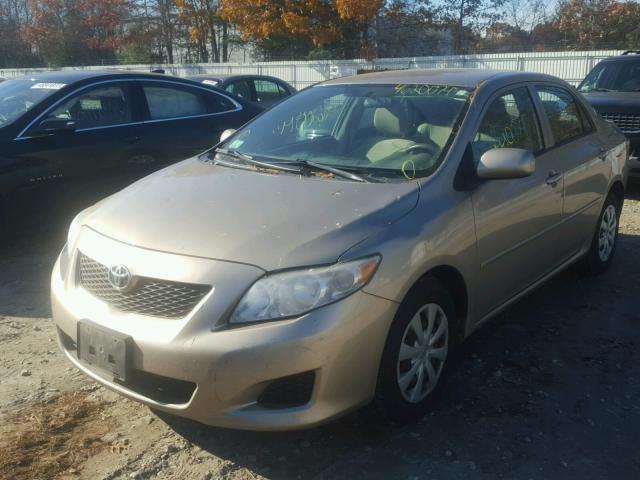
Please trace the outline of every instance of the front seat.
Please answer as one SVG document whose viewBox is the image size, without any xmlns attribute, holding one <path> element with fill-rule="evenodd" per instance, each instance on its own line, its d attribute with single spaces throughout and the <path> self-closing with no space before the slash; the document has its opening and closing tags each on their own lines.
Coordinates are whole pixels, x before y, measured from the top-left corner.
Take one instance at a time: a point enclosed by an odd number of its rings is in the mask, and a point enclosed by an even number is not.
<svg viewBox="0 0 640 480">
<path fill-rule="evenodd" d="M 387 159 L 411 146 L 416 144 L 415 141 L 405 138 L 402 122 L 400 116 L 395 114 L 387 108 L 376 108 L 374 115 L 374 126 L 381 137 L 376 137 L 375 142 L 367 150 L 365 156 L 372 163 L 376 163 Z"/>
</svg>

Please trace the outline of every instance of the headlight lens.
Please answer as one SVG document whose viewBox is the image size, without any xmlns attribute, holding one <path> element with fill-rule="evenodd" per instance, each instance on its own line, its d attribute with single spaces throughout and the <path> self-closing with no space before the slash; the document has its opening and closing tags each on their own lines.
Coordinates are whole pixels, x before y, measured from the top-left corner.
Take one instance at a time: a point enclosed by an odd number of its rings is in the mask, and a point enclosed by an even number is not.
<svg viewBox="0 0 640 480">
<path fill-rule="evenodd" d="M 317 308 L 337 301 L 362 288 L 373 276 L 380 261 L 379 255 L 350 262 L 341 263 L 327 267 L 290 271 L 266 276 L 257 281 L 246 293 L 231 316 L 230 323 L 242 323 L 272 320 L 301 315 Z"/>
</svg>

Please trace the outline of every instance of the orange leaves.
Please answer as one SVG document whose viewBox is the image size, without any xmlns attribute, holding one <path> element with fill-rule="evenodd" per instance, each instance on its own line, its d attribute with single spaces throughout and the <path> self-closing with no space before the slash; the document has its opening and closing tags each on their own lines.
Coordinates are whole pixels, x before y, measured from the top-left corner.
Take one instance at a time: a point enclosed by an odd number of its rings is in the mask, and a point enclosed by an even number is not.
<svg viewBox="0 0 640 480">
<path fill-rule="evenodd" d="M 192 42 L 202 41 L 207 39 L 218 15 L 218 2 L 213 0 L 175 0 L 179 19 L 189 26 L 189 36 Z"/>
<path fill-rule="evenodd" d="M 309 37 L 314 45 L 320 47 L 330 44 L 339 38 L 343 21 L 350 21 L 360 24 L 367 24 L 371 22 L 383 6 L 384 0 L 224 0 L 221 16 L 226 20 L 237 25 L 244 38 L 250 38 L 260 41 L 276 35 L 303 37 Z"/>
<path fill-rule="evenodd" d="M 640 15 L 640 6 L 634 2 L 619 2 L 608 0 L 569 0 L 559 5 L 557 13 L 556 25 L 559 31 L 566 39 L 586 45 L 594 45 L 602 41 L 618 44 L 633 43 L 629 37 L 637 29 L 637 25 Z"/>
<path fill-rule="evenodd" d="M 384 4 L 384 0 L 335 0 L 336 8 L 341 18 L 344 19 L 355 20 L 357 23 L 366 24 L 371 22 L 382 8 Z"/>
</svg>

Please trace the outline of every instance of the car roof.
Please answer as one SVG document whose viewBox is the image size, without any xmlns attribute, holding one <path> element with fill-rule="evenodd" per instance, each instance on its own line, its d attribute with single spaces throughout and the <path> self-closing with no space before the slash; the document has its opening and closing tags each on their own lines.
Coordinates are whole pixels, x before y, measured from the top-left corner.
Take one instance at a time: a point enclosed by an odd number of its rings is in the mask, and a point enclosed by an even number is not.
<svg viewBox="0 0 640 480">
<path fill-rule="evenodd" d="M 15 78 L 28 78 L 36 81 L 58 83 L 64 83 L 68 84 L 89 79 L 110 79 L 140 77 L 152 79 L 168 79 L 173 80 L 174 77 L 167 76 L 167 75 L 125 70 L 82 70 L 70 70 L 35 72 L 29 73 L 21 77 Z"/>
<path fill-rule="evenodd" d="M 197 74 L 195 75 L 187 75 L 186 78 L 195 80 L 202 79 L 202 80 L 207 79 L 223 81 L 245 79 L 258 79 L 271 80 L 287 84 L 287 82 L 283 80 L 276 77 L 264 75 L 252 74 L 228 75 L 204 74 Z"/>
<path fill-rule="evenodd" d="M 613 62 L 624 61 L 636 61 L 640 60 L 640 54 L 636 53 L 627 53 L 629 54 L 625 54 L 609 57 L 608 57 L 602 60 L 602 62 L 610 62 L 615 61 Z"/>
<path fill-rule="evenodd" d="M 511 83 L 529 81 L 558 81 L 559 79 L 550 75 L 527 72 L 483 69 L 474 69 L 458 68 L 456 69 L 412 69 L 377 72 L 339 78 L 323 82 L 318 85 L 349 84 L 421 84 L 446 85 L 474 88 L 481 84 L 489 82 L 494 83 Z"/>
</svg>

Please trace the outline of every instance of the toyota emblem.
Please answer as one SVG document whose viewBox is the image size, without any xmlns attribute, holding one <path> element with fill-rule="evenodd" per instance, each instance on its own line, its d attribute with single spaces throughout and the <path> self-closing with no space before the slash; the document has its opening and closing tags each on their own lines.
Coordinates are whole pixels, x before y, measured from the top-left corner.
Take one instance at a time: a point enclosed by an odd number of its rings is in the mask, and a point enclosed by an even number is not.
<svg viewBox="0 0 640 480">
<path fill-rule="evenodd" d="M 114 265 L 109 268 L 108 276 L 108 280 L 110 284 L 115 290 L 119 291 L 123 291 L 127 289 L 131 284 L 132 276 L 130 272 L 126 266 L 122 265 Z"/>
</svg>

